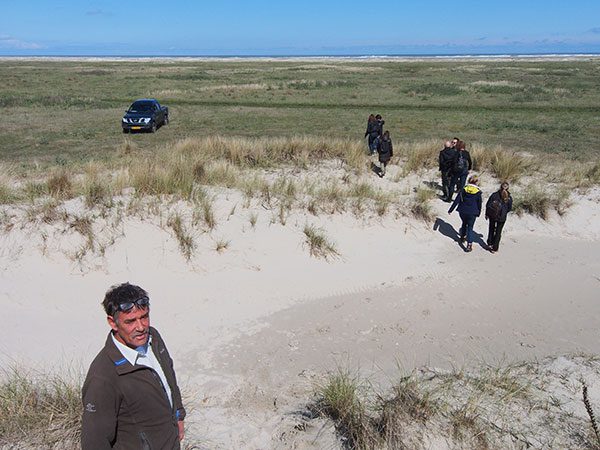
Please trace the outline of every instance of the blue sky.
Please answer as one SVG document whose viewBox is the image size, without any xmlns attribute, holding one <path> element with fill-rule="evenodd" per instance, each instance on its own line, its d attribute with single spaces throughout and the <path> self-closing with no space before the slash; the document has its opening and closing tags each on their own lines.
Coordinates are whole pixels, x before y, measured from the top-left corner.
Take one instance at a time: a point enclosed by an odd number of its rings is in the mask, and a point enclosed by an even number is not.
<svg viewBox="0 0 600 450">
<path fill-rule="evenodd" d="M 536 0 L 472 1 L 360 1 L 351 0 L 309 1 L 168 0 L 106 1 L 66 0 L 0 0 L 0 55 L 285 55 L 515 53 L 600 52 L 600 0 L 540 1 Z"/>
</svg>

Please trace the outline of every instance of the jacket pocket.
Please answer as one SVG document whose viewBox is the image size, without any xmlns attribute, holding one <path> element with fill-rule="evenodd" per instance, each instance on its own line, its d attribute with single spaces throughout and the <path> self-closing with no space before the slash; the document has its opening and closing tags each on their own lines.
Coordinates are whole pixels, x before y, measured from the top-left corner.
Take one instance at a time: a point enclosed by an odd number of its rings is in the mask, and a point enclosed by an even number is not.
<svg viewBox="0 0 600 450">
<path fill-rule="evenodd" d="M 148 439 L 145 433 L 144 432 L 140 432 L 139 434 L 141 442 L 141 449 L 144 450 L 152 450 L 152 448 Z"/>
</svg>

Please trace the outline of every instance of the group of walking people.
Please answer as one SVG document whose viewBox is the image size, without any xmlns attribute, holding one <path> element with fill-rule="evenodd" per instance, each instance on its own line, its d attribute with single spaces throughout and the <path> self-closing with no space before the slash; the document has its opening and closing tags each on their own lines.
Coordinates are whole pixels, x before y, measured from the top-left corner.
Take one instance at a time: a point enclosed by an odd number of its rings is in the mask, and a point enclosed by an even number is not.
<svg viewBox="0 0 600 450">
<path fill-rule="evenodd" d="M 381 179 L 385 175 L 387 166 L 393 155 L 393 146 L 389 132 L 390 131 L 383 131 L 383 126 L 385 122 L 380 114 L 375 115 L 371 114 L 368 119 L 365 137 L 368 137 L 368 147 L 371 155 L 378 154 L 379 166 L 377 173 Z"/>
<path fill-rule="evenodd" d="M 452 141 L 447 141 L 439 155 L 439 166 L 442 182 L 443 200 L 452 204 L 448 211 L 449 215 L 456 209 L 459 213 L 462 222 L 459 234 L 461 243 L 466 243 L 465 252 L 471 252 L 474 238 L 474 226 L 477 218 L 482 214 L 482 192 L 479 186 L 479 178 L 476 174 L 469 177 L 469 172 L 472 168 L 472 160 L 464 142 L 455 137 Z M 492 253 L 498 252 L 502 231 L 508 214 L 512 209 L 513 200 L 509 190 L 509 182 L 502 182 L 498 191 L 491 194 L 486 203 L 485 216 L 489 223 L 487 242 L 488 250 Z M 451 201 L 456 190 L 456 198 Z"/>
<path fill-rule="evenodd" d="M 452 203 L 448 211 L 449 215 L 456 209 L 459 213 L 462 223 L 459 233 L 461 244 L 466 244 L 465 251 L 471 253 L 474 236 L 474 227 L 476 220 L 481 214 L 483 205 L 482 192 L 479 186 L 479 178 L 476 174 L 469 176 L 469 172 L 474 168 L 470 153 L 467 151 L 465 142 L 455 136 L 451 141 L 446 141 L 443 148 L 439 154 L 439 169 L 441 173 L 442 189 L 442 198 L 444 202 Z M 487 249 L 492 253 L 498 252 L 502 233 L 508 214 L 512 209 L 513 200 L 509 190 L 509 182 L 502 182 L 499 189 L 488 197 L 485 207 L 485 217 L 489 224 L 487 242 Z M 368 139 L 368 147 L 371 155 L 378 154 L 379 166 L 377 173 L 381 178 L 386 174 L 386 167 L 393 155 L 393 147 L 389 131 L 382 130 L 385 122 L 380 114 L 375 115 L 369 114 L 365 135 Z M 453 201 L 454 193 L 457 194 Z"/>
</svg>

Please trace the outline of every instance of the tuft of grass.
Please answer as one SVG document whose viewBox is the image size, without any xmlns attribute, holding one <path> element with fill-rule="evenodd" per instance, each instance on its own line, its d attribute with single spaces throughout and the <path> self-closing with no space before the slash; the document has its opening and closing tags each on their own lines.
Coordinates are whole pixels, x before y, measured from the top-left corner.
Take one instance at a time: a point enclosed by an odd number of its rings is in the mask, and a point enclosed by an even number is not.
<svg viewBox="0 0 600 450">
<path fill-rule="evenodd" d="M 180 215 L 179 214 L 175 214 L 170 217 L 167 223 L 168 226 L 171 227 L 179 244 L 179 248 L 187 260 L 190 260 L 193 254 L 195 248 L 195 244 L 192 236 L 187 230 Z"/>
<path fill-rule="evenodd" d="M 319 229 L 312 225 L 306 224 L 303 231 L 306 239 L 306 243 L 309 247 L 310 254 L 314 257 L 326 259 L 330 257 L 335 257 L 340 256 L 335 244 L 326 236 L 323 230 Z"/>
<path fill-rule="evenodd" d="M 280 224 L 284 226 L 286 225 L 288 216 L 291 209 L 291 204 L 288 203 L 282 200 L 279 204 L 277 211 L 278 211 L 277 216 L 277 218 Z"/>
<path fill-rule="evenodd" d="M 54 197 L 58 199 L 67 199 L 72 197 L 73 193 L 73 184 L 70 175 L 66 171 L 62 170 L 56 172 L 49 177 L 46 182 L 46 188 L 48 193 Z"/>
<path fill-rule="evenodd" d="M 65 217 L 65 213 L 58 210 L 58 201 L 51 198 L 50 199 L 46 198 L 41 202 L 34 205 L 27 210 L 27 219 L 32 222 L 39 220 L 44 223 L 49 224 L 53 223 L 62 218 L 63 220 Z"/>
<path fill-rule="evenodd" d="M 411 202 L 410 206 L 410 210 L 413 216 L 419 219 L 427 221 L 431 220 L 433 215 L 430 203 L 428 202 L 435 197 L 435 193 L 432 189 L 420 187 L 416 189 L 415 195 Z"/>
<path fill-rule="evenodd" d="M 387 196 L 381 195 L 376 201 L 376 210 L 377 214 L 381 217 L 385 216 L 388 211 L 391 201 L 389 197 Z"/>
<path fill-rule="evenodd" d="M 126 156 L 126 155 L 130 155 L 139 149 L 136 143 L 132 141 L 128 138 L 125 138 L 121 144 L 119 145 L 117 150 L 119 155 Z"/>
<path fill-rule="evenodd" d="M 258 215 L 256 212 L 252 212 L 249 216 L 249 221 L 252 228 L 255 228 L 258 219 Z"/>
<path fill-rule="evenodd" d="M 564 189 L 560 189 L 556 191 L 544 190 L 536 186 L 529 185 L 525 190 L 515 197 L 513 208 L 517 214 L 527 213 L 540 218 L 544 220 L 548 220 L 550 211 L 555 210 L 559 215 L 563 216 L 571 205 L 569 191 Z"/>
<path fill-rule="evenodd" d="M 217 222 L 213 207 L 213 204 L 211 200 L 205 192 L 204 190 L 196 191 L 194 200 L 195 206 L 193 213 L 192 223 L 195 225 L 202 223 L 210 230 L 216 229 Z M 200 191 L 204 194 L 199 194 Z"/>
<path fill-rule="evenodd" d="M 69 225 L 71 229 L 77 232 L 85 239 L 85 243 L 80 252 L 81 258 L 88 251 L 93 251 L 95 246 L 95 236 L 93 228 L 93 223 L 90 217 L 84 216 L 77 216 L 72 219 Z"/>
<path fill-rule="evenodd" d="M 53 374 L 37 373 L 13 367 L 1 370 L 0 376 L 2 380 L 0 386 L 0 446 L 10 448 L 18 442 L 20 448 L 77 448 L 79 443 L 81 408 L 81 382 L 71 375 L 61 376 Z"/>
<path fill-rule="evenodd" d="M 332 180 L 322 187 L 316 192 L 316 202 L 322 209 L 331 214 L 338 212 L 343 212 L 346 208 L 346 195 L 343 189 L 339 185 L 339 184 Z M 316 211 L 316 207 L 312 208 Z"/>
<path fill-rule="evenodd" d="M 587 179 L 593 184 L 597 185 L 600 184 L 600 162 L 597 162 L 594 164 L 587 170 L 586 175 Z"/>
<path fill-rule="evenodd" d="M 354 449 L 372 449 L 378 444 L 379 440 L 359 394 L 359 381 L 357 377 L 353 377 L 346 371 L 339 371 L 329 377 L 325 384 L 318 388 L 317 411 L 331 418 L 336 423 L 336 427 L 344 439 L 347 448 Z"/>
<path fill-rule="evenodd" d="M 225 251 L 228 247 L 229 249 L 230 241 L 224 239 L 220 239 L 216 241 L 215 250 L 219 253 L 223 253 L 221 252 Z"/>
<path fill-rule="evenodd" d="M 0 181 L 0 204 L 9 204 L 13 203 L 17 200 L 17 196 L 14 190 L 7 185 L 7 184 Z"/>
<path fill-rule="evenodd" d="M 492 172 L 497 179 L 512 182 L 516 182 L 525 172 L 531 165 L 521 156 L 515 153 L 509 153 L 497 150 L 492 153 L 490 165 Z"/>
<path fill-rule="evenodd" d="M 406 154 L 406 161 L 403 167 L 403 173 L 406 174 L 432 168 L 436 166 L 440 149 L 440 143 L 433 140 L 429 140 L 425 141 L 408 143 Z"/>
<path fill-rule="evenodd" d="M 233 188 L 238 186 L 240 175 L 238 169 L 228 161 L 216 160 L 216 161 L 205 165 L 202 179 L 198 181 L 202 184 L 224 186 L 224 187 Z"/>
<path fill-rule="evenodd" d="M 31 201 L 33 201 L 38 198 L 44 196 L 48 194 L 48 186 L 46 182 L 30 181 L 25 183 L 23 191 L 26 197 Z"/>
</svg>

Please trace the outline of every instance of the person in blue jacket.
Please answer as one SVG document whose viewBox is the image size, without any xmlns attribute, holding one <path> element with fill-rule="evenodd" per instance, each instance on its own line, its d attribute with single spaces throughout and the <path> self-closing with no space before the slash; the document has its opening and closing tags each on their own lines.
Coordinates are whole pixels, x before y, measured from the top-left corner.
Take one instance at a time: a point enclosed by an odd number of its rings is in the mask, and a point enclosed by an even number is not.
<svg viewBox="0 0 600 450">
<path fill-rule="evenodd" d="M 498 251 L 501 238 L 501 233 L 507 218 L 508 213 L 512 210 L 513 199 L 509 191 L 509 186 L 508 182 L 502 182 L 499 190 L 491 194 L 486 204 L 486 210 L 485 217 L 489 222 L 489 229 L 487 241 L 488 246 L 491 253 L 494 253 Z"/>
<path fill-rule="evenodd" d="M 473 232 L 474 226 L 476 219 L 480 216 L 482 207 L 482 193 L 478 185 L 479 181 L 478 176 L 474 175 L 469 178 L 468 183 L 458 194 L 447 213 L 451 214 L 456 209 L 458 210 L 462 223 L 460 231 L 460 236 L 462 243 L 467 242 L 466 252 L 472 252 Z"/>
</svg>

